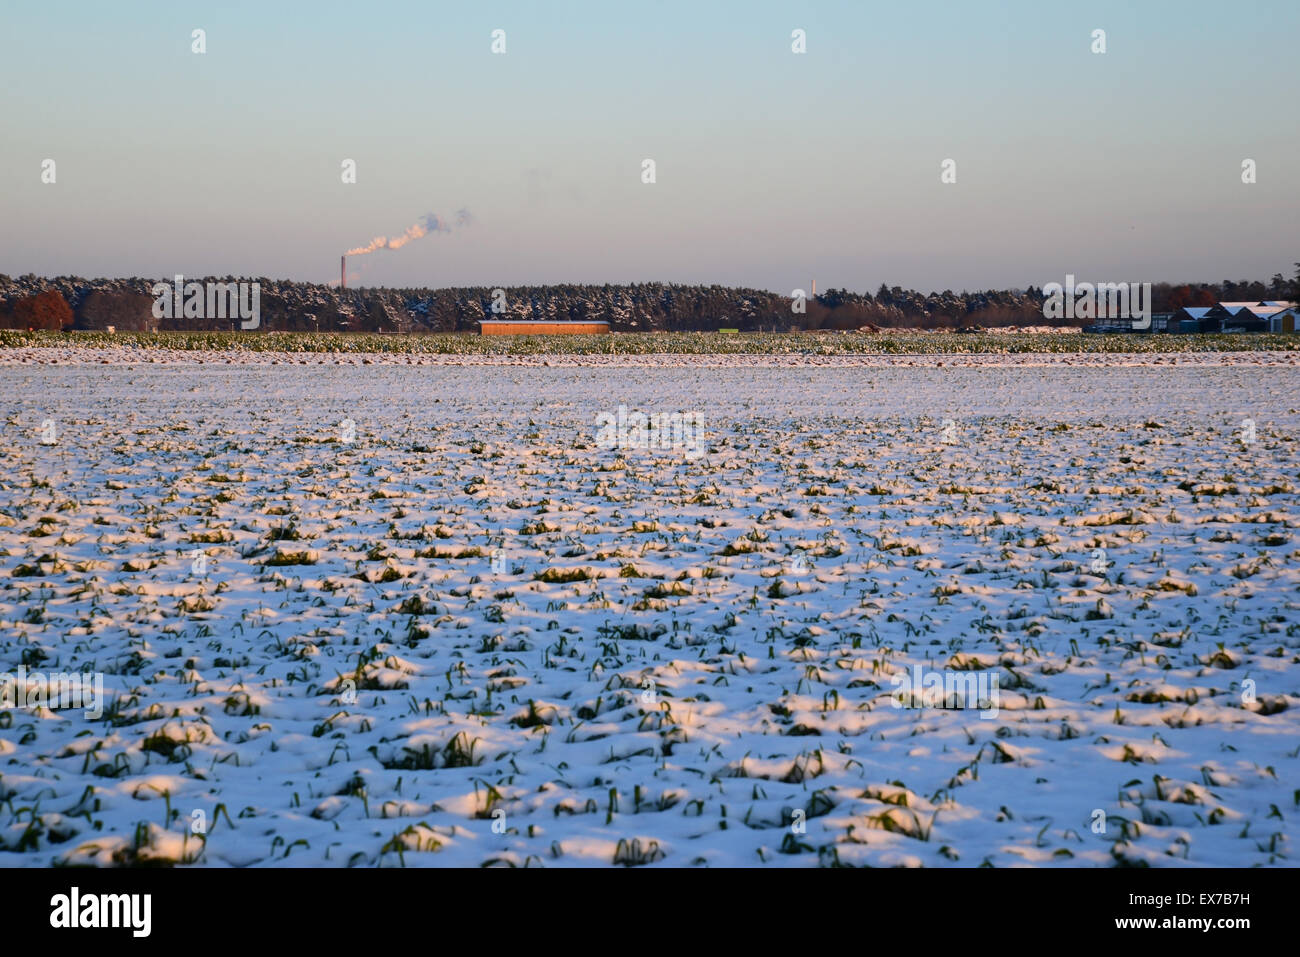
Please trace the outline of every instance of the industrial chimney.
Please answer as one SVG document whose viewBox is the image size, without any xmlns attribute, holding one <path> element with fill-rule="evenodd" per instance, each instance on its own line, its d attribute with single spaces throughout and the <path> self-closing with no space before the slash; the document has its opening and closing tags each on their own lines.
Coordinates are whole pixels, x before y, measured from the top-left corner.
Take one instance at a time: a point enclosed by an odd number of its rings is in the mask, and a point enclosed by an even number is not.
<svg viewBox="0 0 1300 957">
<path fill-rule="evenodd" d="M 341 257 L 341 289 L 346 289 L 346 254 Z"/>
</svg>

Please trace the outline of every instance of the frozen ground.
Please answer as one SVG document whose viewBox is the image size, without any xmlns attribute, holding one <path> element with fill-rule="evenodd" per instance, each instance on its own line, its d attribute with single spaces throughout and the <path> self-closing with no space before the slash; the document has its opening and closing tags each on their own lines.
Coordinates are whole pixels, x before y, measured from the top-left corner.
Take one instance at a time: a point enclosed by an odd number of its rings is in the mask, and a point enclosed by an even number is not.
<svg viewBox="0 0 1300 957">
<path fill-rule="evenodd" d="M 937 349 L 933 352 L 879 353 L 829 353 L 807 352 L 705 354 L 599 353 L 587 351 L 576 354 L 546 351 L 517 351 L 500 354 L 470 351 L 451 353 L 401 351 L 420 337 L 398 337 L 393 352 L 355 352 L 174 349 L 157 346 L 73 344 L 0 348 L 0 367 L 11 365 L 125 364 L 174 365 L 296 365 L 308 367 L 339 365 L 468 366 L 660 368 L 666 365 L 696 368 L 854 368 L 1053 367 L 1217 367 L 1246 365 L 1257 368 L 1295 368 L 1300 361 L 1300 351 L 1193 351 L 1184 343 L 1178 344 L 1189 351 L 1118 353 L 1070 351 L 1050 352 L 980 352 L 958 353 Z M 812 339 L 806 345 L 810 349 L 829 344 Z M 476 347 L 485 345 L 482 340 L 467 339 L 462 341 Z M 1171 342 L 1195 337 L 1169 337 Z M 1082 344 L 1098 344 L 1085 338 Z M 564 342 L 552 344 L 564 349 Z"/>
<path fill-rule="evenodd" d="M 698 359 L 525 367 L 281 356 L 238 364 L 138 363 L 63 352 L 55 366 L 13 353 L 1 357 L 0 672 L 101 672 L 110 700 L 97 720 L 78 708 L 0 710 L 0 864 L 194 862 L 204 865 L 754 865 L 1293 865 L 1300 803 L 1300 588 L 1296 489 L 1300 378 L 1286 356 L 946 357 L 807 364 Z M 645 412 L 699 411 L 706 451 L 599 448 L 597 416 L 624 407 Z M 998 679 L 997 710 L 896 706 L 894 676 L 916 670 Z"/>
</svg>

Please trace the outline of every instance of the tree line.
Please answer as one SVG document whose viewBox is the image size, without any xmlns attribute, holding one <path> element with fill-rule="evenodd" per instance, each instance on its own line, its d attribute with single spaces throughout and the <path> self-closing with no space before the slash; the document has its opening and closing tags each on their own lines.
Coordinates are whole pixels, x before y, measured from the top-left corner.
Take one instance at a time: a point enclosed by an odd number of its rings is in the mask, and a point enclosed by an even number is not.
<svg viewBox="0 0 1300 957">
<path fill-rule="evenodd" d="M 493 289 L 488 287 L 424 288 L 349 288 L 262 278 L 260 331 L 476 332 L 482 319 L 607 321 L 613 331 L 704 331 L 730 328 L 747 331 L 986 328 L 1012 326 L 1070 325 L 1070 320 L 1047 321 L 1043 316 L 1043 289 L 923 292 L 883 284 L 873 293 L 832 288 L 800 301 L 768 290 L 654 282 L 612 285 L 560 284 Z M 46 278 L 30 274 L 15 278 L 0 275 L 0 326 L 25 329 L 220 330 L 238 328 L 230 318 L 154 318 L 153 279 Z M 1217 302 L 1300 299 L 1300 265 L 1293 280 L 1276 273 L 1268 282 L 1252 280 L 1152 285 L 1152 308 L 1155 313 Z M 198 282 L 233 282 L 236 277 L 211 277 Z"/>
</svg>

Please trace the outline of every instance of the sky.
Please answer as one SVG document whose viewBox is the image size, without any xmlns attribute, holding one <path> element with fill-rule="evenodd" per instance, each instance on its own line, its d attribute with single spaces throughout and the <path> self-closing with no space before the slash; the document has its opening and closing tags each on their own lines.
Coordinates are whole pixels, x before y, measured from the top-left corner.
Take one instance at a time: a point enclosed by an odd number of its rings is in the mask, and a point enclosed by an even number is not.
<svg viewBox="0 0 1300 957">
<path fill-rule="evenodd" d="M 872 292 L 882 283 L 927 291 L 1020 287 L 1066 281 L 1209 281 L 1291 275 L 1300 256 L 1300 2 L 1293 0 L 834 2 L 385 2 L 0 2 L 0 274 L 163 277 L 223 275 L 337 282 L 341 252 L 402 233 L 432 212 L 449 225 L 403 245 L 349 258 L 349 284 L 444 287 L 663 281 L 757 287 L 785 293 L 810 284 Z M 205 30 L 206 53 L 193 53 L 192 30 Z M 793 30 L 806 32 L 806 53 L 792 53 Z M 956 182 L 940 182 L 944 160 L 955 160 Z M 1242 183 L 1243 160 L 1255 160 L 1256 182 Z M 643 160 L 655 160 L 655 183 L 643 183 Z M 343 161 L 356 162 L 356 182 L 343 183 Z M 1093 53 L 1095 29 L 1105 30 L 1106 53 Z M 491 52 L 496 29 L 505 31 L 505 54 Z M 44 160 L 55 160 L 55 182 L 42 182 Z"/>
</svg>

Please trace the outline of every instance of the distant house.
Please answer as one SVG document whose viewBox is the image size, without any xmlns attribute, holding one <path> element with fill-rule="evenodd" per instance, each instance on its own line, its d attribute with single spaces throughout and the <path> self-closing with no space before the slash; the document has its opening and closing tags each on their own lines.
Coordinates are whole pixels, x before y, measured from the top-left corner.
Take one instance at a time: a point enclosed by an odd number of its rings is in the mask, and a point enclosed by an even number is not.
<svg viewBox="0 0 1300 957">
<path fill-rule="evenodd" d="M 1260 319 L 1267 323 L 1268 332 L 1287 333 L 1296 333 L 1296 321 L 1298 312 L 1296 303 L 1280 301 L 1262 301 L 1257 304 L 1249 307 L 1252 313 Z"/>
<path fill-rule="evenodd" d="M 1252 310 L 1253 303 L 1219 303 L 1211 308 L 1211 314 L 1218 324 L 1218 331 L 1223 333 L 1268 332 L 1268 320 L 1259 318 Z"/>
<path fill-rule="evenodd" d="M 1166 323 L 1166 331 L 1173 333 L 1233 333 L 1296 332 L 1297 307 L 1295 303 L 1276 301 L 1246 302 L 1220 302 L 1208 307 L 1183 307 L 1175 311 Z"/>
<path fill-rule="evenodd" d="M 1084 333 L 1140 333 L 1151 332 L 1155 325 L 1155 317 L 1153 316 L 1152 328 L 1136 328 L 1132 318 L 1118 318 L 1110 317 L 1099 319 L 1081 328 Z M 955 331 L 962 332 L 979 332 L 984 330 L 977 326 L 960 327 Z"/>
<path fill-rule="evenodd" d="M 1294 306 L 1288 306 L 1268 316 L 1269 331 L 1276 333 L 1296 333 L 1300 324 L 1300 311 Z"/>
<path fill-rule="evenodd" d="M 506 319 L 502 320 L 480 320 L 481 335 L 520 335 L 601 334 L 610 332 L 609 322 L 602 320 L 581 321 Z"/>
<path fill-rule="evenodd" d="M 1202 333 L 1214 331 L 1218 331 L 1217 322 L 1210 314 L 1212 307 L 1181 307 L 1175 311 L 1167 323 L 1167 331 L 1175 333 Z"/>
</svg>

